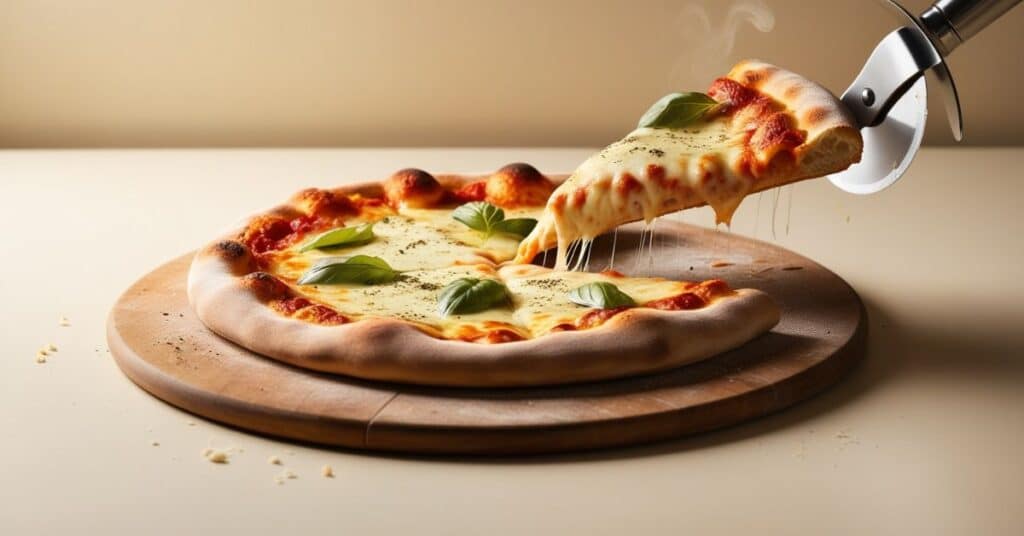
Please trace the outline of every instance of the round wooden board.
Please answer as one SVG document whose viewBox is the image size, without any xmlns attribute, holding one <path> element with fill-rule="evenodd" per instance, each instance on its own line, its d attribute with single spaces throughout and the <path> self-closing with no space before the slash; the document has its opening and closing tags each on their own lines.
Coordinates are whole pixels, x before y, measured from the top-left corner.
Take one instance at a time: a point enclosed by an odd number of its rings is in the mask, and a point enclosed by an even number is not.
<svg viewBox="0 0 1024 536">
<path fill-rule="evenodd" d="M 108 324 L 108 341 L 117 363 L 129 378 L 156 397 L 201 416 L 265 434 L 342 447 L 424 453 L 499 454 L 552 452 L 624 445 L 685 435 L 730 425 L 779 410 L 825 389 L 843 376 L 863 356 L 866 324 L 865 309 L 854 291 L 839 277 L 812 261 L 782 248 L 734 235 L 660 220 L 653 238 L 634 225 L 619 230 L 614 266 L 632 275 L 654 275 L 683 279 L 723 278 L 735 288 L 759 288 L 774 297 L 782 308 L 782 321 L 771 332 L 738 349 L 693 365 L 658 374 L 580 385 L 507 389 L 456 389 L 377 383 L 303 370 L 254 354 L 207 331 L 186 302 L 185 278 L 192 255 L 184 255 L 154 270 L 130 287 L 113 307 Z M 597 240 L 590 264 L 593 269 L 607 267 L 611 240 Z M 641 239 L 653 247 L 640 250 Z"/>
</svg>

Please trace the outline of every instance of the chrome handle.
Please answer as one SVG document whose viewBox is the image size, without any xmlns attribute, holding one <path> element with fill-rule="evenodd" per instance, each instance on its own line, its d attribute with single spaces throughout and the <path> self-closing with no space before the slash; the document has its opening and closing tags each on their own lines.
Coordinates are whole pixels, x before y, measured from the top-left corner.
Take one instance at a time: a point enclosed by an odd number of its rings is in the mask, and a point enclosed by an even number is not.
<svg viewBox="0 0 1024 536">
<path fill-rule="evenodd" d="M 948 56 L 953 50 L 989 25 L 1022 1 L 1020 0 L 938 0 L 920 16 L 922 26 L 928 31 L 943 55 Z"/>
</svg>

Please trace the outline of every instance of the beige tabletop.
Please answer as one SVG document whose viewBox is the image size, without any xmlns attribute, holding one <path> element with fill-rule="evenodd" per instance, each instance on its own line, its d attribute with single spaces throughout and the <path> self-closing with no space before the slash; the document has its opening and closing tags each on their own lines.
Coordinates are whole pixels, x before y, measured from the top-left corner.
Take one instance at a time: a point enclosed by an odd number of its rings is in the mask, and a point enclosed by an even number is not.
<svg viewBox="0 0 1024 536">
<path fill-rule="evenodd" d="M 1024 195 L 1024 149 L 978 150 L 926 149 L 901 183 L 875 196 L 846 195 L 821 179 L 746 199 L 731 229 L 809 255 L 847 279 L 865 300 L 871 317 L 867 362 L 826 394 L 772 417 L 702 436 L 646 446 L 574 455 L 498 460 L 400 457 L 321 449 L 249 435 L 184 413 L 145 394 L 119 373 L 104 344 L 105 315 L 122 290 L 148 270 L 202 243 L 237 217 L 280 201 L 297 189 L 385 176 L 399 167 L 414 166 L 434 171 L 488 171 L 511 161 L 529 161 L 544 170 L 567 171 L 588 153 L 579 149 L 393 150 L 0 151 L 0 222 L 4 252 L 0 270 L 0 317 L 4 347 L 0 364 L 0 461 L 0 533 L 155 534 L 362 534 L 366 533 L 551 534 L 1020 534 L 1024 527 L 1024 220 L 1019 206 Z M 229 464 L 212 464 L 200 454 L 206 447 L 232 449 Z M 707 224 L 711 215 L 703 209 L 672 218 Z M 51 342 L 59 348 L 38 365 L 37 350 Z M 331 465 L 335 478 L 320 476 L 323 465 Z M 287 470 L 298 478 L 276 482 Z"/>
</svg>

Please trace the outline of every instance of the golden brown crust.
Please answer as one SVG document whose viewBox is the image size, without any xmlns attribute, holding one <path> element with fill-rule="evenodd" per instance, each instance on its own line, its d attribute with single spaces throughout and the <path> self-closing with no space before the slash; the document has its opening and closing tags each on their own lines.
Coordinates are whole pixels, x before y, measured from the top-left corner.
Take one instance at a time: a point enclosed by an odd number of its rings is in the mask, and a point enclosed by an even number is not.
<svg viewBox="0 0 1024 536">
<path fill-rule="evenodd" d="M 377 380 L 436 385 L 502 387 L 581 382 L 658 371 L 704 359 L 740 345 L 772 328 L 778 321 L 778 309 L 768 296 L 756 290 L 739 289 L 733 297 L 719 299 L 702 309 L 679 312 L 642 308 L 623 311 L 598 327 L 582 331 L 566 331 L 522 341 L 485 344 L 439 339 L 412 324 L 393 319 L 370 319 L 336 325 L 325 325 L 283 315 L 265 305 L 269 301 L 287 299 L 292 291 L 273 275 L 260 272 L 239 272 L 240 262 L 246 262 L 250 255 L 235 239 L 248 226 L 248 221 L 197 253 L 188 276 L 189 300 L 201 321 L 218 335 L 261 354 L 305 368 Z M 448 189 L 478 181 L 482 178 L 448 176 L 442 178 Z M 332 190 L 336 196 L 373 190 L 373 182 Z M 289 213 L 296 209 L 291 204 L 268 211 L 277 214 Z M 551 178 L 564 181 L 565 175 Z"/>
<path fill-rule="evenodd" d="M 485 187 L 486 200 L 491 203 L 506 208 L 511 208 L 523 206 L 544 206 L 555 187 L 553 183 L 531 165 L 523 163 L 513 163 L 503 167 L 487 179 Z"/>
<path fill-rule="evenodd" d="M 383 183 L 384 194 L 387 201 L 391 206 L 403 205 L 412 208 L 426 208 L 438 205 L 444 198 L 445 190 L 441 183 L 430 174 L 422 170 L 411 168 L 399 170 Z"/>
<path fill-rule="evenodd" d="M 727 77 L 770 97 L 783 105 L 790 116 L 795 122 L 795 127 L 805 133 L 805 142 L 796 148 L 794 167 L 786 170 L 786 177 L 781 173 L 769 173 L 769 180 L 756 184 L 758 191 L 809 178 L 818 177 L 840 171 L 860 161 L 863 145 L 862 137 L 851 115 L 837 98 L 826 89 L 811 80 L 776 66 L 755 60 L 745 60 L 734 66 Z"/>
</svg>

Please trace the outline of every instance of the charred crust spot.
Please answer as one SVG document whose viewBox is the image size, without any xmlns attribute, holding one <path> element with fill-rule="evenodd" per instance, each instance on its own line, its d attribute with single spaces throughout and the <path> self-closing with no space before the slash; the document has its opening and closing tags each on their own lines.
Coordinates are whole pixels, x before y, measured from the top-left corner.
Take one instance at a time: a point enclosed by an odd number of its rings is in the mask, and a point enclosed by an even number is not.
<svg viewBox="0 0 1024 536">
<path fill-rule="evenodd" d="M 217 243 L 214 247 L 223 259 L 230 261 L 239 259 L 245 256 L 248 251 L 244 245 L 234 240 L 226 240 Z"/>
<path fill-rule="evenodd" d="M 412 168 L 407 168 L 398 171 L 385 181 L 383 188 L 385 196 L 389 204 L 396 206 L 401 203 L 418 208 L 428 207 L 437 203 L 441 200 L 445 192 L 441 184 L 430 174 L 423 170 Z"/>
<path fill-rule="evenodd" d="M 545 204 L 554 189 L 554 184 L 531 165 L 523 163 L 512 163 L 501 168 L 486 180 L 485 194 L 487 201 L 499 206 L 507 207 L 526 206 L 540 206 Z"/>
<path fill-rule="evenodd" d="M 241 285 L 251 291 L 262 301 L 280 300 L 288 298 L 292 296 L 291 290 L 286 284 L 276 277 L 271 274 L 261 271 L 248 274 L 240 279 Z"/>
<path fill-rule="evenodd" d="M 547 179 L 535 168 L 531 165 L 526 163 L 517 162 L 506 165 L 499 169 L 496 173 L 508 175 L 520 181 L 529 182 L 547 181 Z"/>
</svg>

